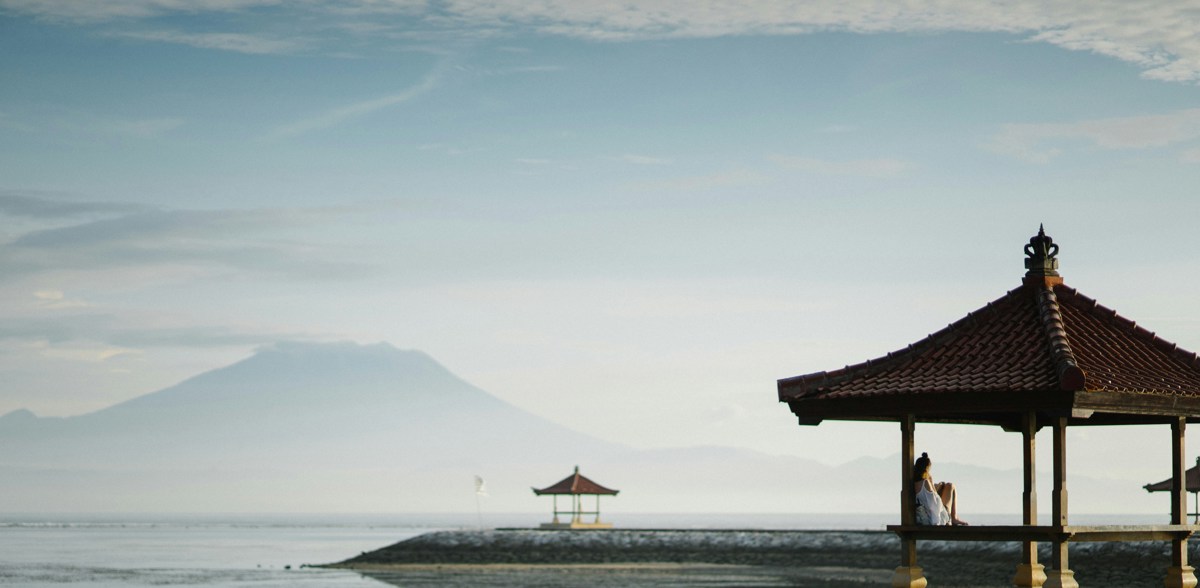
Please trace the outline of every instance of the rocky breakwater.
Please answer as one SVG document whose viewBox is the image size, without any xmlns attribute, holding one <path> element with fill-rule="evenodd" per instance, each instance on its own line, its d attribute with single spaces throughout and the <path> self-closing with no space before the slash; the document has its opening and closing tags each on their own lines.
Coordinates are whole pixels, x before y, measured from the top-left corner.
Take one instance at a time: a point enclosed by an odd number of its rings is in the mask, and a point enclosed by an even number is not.
<svg viewBox="0 0 1200 588">
<path fill-rule="evenodd" d="M 484 531 L 446 531 L 429 533 L 363 554 L 331 566 L 356 568 L 384 564 L 571 564 L 690 563 L 791 566 L 828 564 L 832 561 L 853 561 L 869 567 L 891 568 L 898 559 L 898 540 L 890 533 L 866 531 L 673 530 L 548 531 L 528 529 Z"/>
<path fill-rule="evenodd" d="M 549 531 L 530 529 L 502 529 L 498 530 L 431 532 L 338 563 L 321 566 L 361 570 L 394 570 L 417 566 L 447 568 L 466 566 L 609 566 L 658 564 L 754 566 L 797 573 L 840 571 L 843 580 L 834 585 L 857 585 L 887 578 L 899 559 L 899 541 L 893 534 L 882 531 L 650 530 Z M 941 586 L 1009 586 L 1021 548 L 1015 542 L 926 542 L 919 543 L 918 558 L 929 579 Z M 1160 586 L 1169 561 L 1169 545 L 1162 542 L 1084 543 L 1071 545 L 1071 564 L 1081 582 L 1085 577 L 1090 585 Z M 1049 545 L 1041 544 L 1041 562 L 1050 563 Z M 866 573 L 865 578 L 850 580 L 851 572 Z M 1198 547 L 1192 544 L 1191 559 L 1196 562 Z"/>
</svg>

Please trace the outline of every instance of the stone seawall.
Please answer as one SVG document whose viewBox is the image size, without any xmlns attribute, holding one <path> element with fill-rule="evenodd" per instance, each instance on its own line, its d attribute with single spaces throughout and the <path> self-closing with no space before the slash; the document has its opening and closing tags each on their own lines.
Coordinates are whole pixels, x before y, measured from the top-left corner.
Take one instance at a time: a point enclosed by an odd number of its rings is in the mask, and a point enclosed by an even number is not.
<svg viewBox="0 0 1200 588">
<path fill-rule="evenodd" d="M 832 567 L 886 572 L 898 565 L 899 543 L 894 534 L 883 531 L 811 531 L 625 529 L 584 531 L 557 531 L 526 529 L 430 532 L 326 567 L 367 570 L 416 565 L 487 565 L 502 564 L 545 565 L 674 563 L 679 564 L 714 564 L 784 568 L 815 568 Z M 931 581 L 937 577 L 939 586 L 1003 586 L 1015 571 L 1020 545 L 1013 542 L 950 542 L 928 541 L 919 543 L 918 559 Z M 1071 562 L 1077 578 L 1094 586 L 1160 586 L 1171 556 L 1166 542 L 1136 542 L 1132 543 L 1083 543 L 1071 545 Z M 1041 561 L 1049 563 L 1048 545 L 1041 544 Z M 1197 548 L 1192 546 L 1192 560 L 1196 562 Z"/>
</svg>

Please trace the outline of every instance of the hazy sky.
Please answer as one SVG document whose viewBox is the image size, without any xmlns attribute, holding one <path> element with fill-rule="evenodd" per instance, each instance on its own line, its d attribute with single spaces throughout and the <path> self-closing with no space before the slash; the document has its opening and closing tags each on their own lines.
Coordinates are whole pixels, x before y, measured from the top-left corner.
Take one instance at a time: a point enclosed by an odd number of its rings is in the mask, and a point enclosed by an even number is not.
<svg viewBox="0 0 1200 588">
<path fill-rule="evenodd" d="M 830 424 L 800 429 L 775 397 L 775 379 L 863 361 L 916 341 L 1020 285 L 1023 245 L 1042 222 L 1059 244 L 1066 283 L 1187 349 L 1200 350 L 1200 197 L 1200 7 L 1194 2 L 879 2 L 498 0 L 494 1 L 50 0 L 0 0 L 0 413 L 26 407 L 43 416 L 85 413 L 241 359 L 263 344 L 285 339 L 379 341 L 425 351 L 471 382 L 521 407 L 586 432 L 639 446 L 736 445 L 836 462 L 897 451 L 894 426 Z M 931 427 L 925 440 L 951 459 L 966 459 L 1002 432 Z"/>
</svg>

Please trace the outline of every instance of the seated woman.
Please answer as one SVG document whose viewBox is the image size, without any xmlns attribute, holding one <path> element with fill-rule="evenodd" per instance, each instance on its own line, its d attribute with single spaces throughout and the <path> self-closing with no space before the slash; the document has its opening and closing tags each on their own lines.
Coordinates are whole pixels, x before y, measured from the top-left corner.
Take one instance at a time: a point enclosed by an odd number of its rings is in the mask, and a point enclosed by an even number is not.
<svg viewBox="0 0 1200 588">
<path fill-rule="evenodd" d="M 916 493 L 916 523 L 922 525 L 967 525 L 967 523 L 959 518 L 957 509 L 958 505 L 956 490 L 953 484 L 946 482 L 933 483 L 930 471 L 932 465 L 927 453 L 922 453 L 921 457 L 916 459 L 913 468 L 914 489 Z"/>
</svg>

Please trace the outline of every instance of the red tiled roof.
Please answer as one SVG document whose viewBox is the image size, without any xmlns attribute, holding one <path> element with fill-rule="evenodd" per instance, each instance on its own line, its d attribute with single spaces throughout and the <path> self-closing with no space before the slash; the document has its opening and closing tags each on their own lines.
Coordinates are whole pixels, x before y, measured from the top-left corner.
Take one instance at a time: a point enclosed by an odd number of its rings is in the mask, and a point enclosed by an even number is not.
<svg viewBox="0 0 1200 588">
<path fill-rule="evenodd" d="M 581 495 L 617 495 L 619 491 L 604 487 L 581 475 L 577 466 L 572 475 L 546 488 L 533 490 L 536 495 L 568 494 Z"/>
<path fill-rule="evenodd" d="M 1198 460 L 1197 465 L 1192 468 L 1187 469 L 1185 473 L 1185 488 L 1187 492 L 1200 492 L 1200 460 Z M 1172 491 L 1173 479 L 1167 479 L 1160 482 L 1143 486 L 1143 488 L 1149 492 L 1168 491 Z"/>
<path fill-rule="evenodd" d="M 1059 392 L 1114 392 L 1124 394 L 1200 397 L 1200 361 L 1195 354 L 1181 350 L 1065 285 L 1056 277 L 1036 277 L 975 312 L 918 342 L 887 356 L 828 372 L 821 372 L 778 380 L 779 399 L 793 404 L 793 411 L 801 416 L 803 405 L 817 405 L 828 400 L 908 397 L 972 393 L 990 395 L 1002 402 L 1005 396 Z"/>
</svg>

